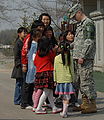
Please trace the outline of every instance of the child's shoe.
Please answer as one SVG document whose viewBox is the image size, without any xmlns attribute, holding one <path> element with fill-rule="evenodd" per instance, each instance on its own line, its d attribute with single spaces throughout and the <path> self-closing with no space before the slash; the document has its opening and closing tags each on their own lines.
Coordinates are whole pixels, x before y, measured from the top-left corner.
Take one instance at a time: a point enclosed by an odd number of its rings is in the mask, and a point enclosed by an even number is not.
<svg viewBox="0 0 104 120">
<path fill-rule="evenodd" d="M 25 109 L 30 110 L 34 109 L 33 108 L 32 106 L 26 106 Z"/>
<path fill-rule="evenodd" d="M 33 108 L 32 111 L 35 112 L 36 110 L 36 108 Z M 42 108 L 43 111 L 46 111 L 46 108 Z"/>
<path fill-rule="evenodd" d="M 54 114 L 58 113 L 62 111 L 62 108 L 57 108 L 57 107 L 53 109 L 52 112 Z"/>
<path fill-rule="evenodd" d="M 33 108 L 32 111 L 35 112 L 36 110 L 36 108 Z"/>
<path fill-rule="evenodd" d="M 67 118 L 68 117 L 67 113 L 65 114 L 64 115 L 61 111 L 60 114 L 60 116 L 63 118 Z"/>
<path fill-rule="evenodd" d="M 35 110 L 35 113 L 38 114 L 47 114 L 46 110 L 41 109 L 39 110 Z"/>
</svg>

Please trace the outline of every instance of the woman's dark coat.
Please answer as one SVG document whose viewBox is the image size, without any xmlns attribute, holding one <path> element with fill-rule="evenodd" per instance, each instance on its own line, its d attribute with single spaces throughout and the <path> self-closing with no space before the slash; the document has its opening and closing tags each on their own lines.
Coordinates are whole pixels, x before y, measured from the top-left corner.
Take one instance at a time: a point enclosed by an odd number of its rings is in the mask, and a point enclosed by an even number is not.
<svg viewBox="0 0 104 120">
<path fill-rule="evenodd" d="M 15 41 L 14 50 L 14 67 L 12 73 L 11 78 L 20 79 L 18 78 L 23 78 L 22 71 L 21 57 L 21 51 L 23 46 L 23 42 L 19 39 L 17 39 L 16 43 Z"/>
</svg>

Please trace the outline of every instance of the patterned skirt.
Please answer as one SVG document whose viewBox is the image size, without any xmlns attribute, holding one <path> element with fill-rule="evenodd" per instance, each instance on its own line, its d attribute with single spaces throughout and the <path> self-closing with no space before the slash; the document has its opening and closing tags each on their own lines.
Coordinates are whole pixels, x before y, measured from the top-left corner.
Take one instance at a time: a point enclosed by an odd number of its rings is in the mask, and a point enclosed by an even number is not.
<svg viewBox="0 0 104 120">
<path fill-rule="evenodd" d="M 35 78 L 36 76 L 35 83 L 35 88 L 39 89 L 40 88 L 46 88 L 53 89 L 54 87 L 53 73 L 53 71 L 45 71 L 43 72 L 37 72 Z"/>
<path fill-rule="evenodd" d="M 76 93 L 75 92 L 74 87 L 73 89 L 73 84 L 71 83 L 58 83 L 56 87 L 55 94 L 62 95 L 68 95 Z"/>
</svg>

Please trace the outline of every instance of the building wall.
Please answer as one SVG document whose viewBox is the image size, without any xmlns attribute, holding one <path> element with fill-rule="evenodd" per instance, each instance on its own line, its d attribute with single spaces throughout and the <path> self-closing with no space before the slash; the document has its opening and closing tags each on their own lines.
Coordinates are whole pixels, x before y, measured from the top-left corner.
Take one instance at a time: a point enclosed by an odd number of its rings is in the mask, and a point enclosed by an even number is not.
<svg viewBox="0 0 104 120">
<path fill-rule="evenodd" d="M 89 13 L 94 11 L 97 10 L 97 0 L 80 0 L 81 3 L 83 7 L 84 11 L 86 14 L 87 15 L 89 16 Z"/>
<path fill-rule="evenodd" d="M 103 71 L 104 73 L 104 0 L 80 0 L 81 3 L 86 14 L 89 15 L 89 14 L 91 15 L 90 17 L 94 20 L 96 27 L 96 52 L 95 61 L 95 65 L 94 69 L 99 71 Z M 90 14 L 91 13 L 92 13 L 92 15 Z"/>
<path fill-rule="evenodd" d="M 104 18 L 102 19 L 95 20 L 96 28 L 96 51 L 95 64 L 95 68 L 96 70 L 100 70 L 104 72 Z"/>
</svg>

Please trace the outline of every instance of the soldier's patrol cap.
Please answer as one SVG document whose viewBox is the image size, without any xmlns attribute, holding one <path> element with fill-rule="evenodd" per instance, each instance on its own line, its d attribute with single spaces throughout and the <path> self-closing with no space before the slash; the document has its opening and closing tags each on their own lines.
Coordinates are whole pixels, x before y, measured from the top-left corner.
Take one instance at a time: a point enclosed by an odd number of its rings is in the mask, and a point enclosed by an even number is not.
<svg viewBox="0 0 104 120">
<path fill-rule="evenodd" d="M 78 11 L 82 9 L 82 7 L 80 3 L 78 3 L 76 4 L 69 9 L 69 18 L 73 18 Z"/>
</svg>

